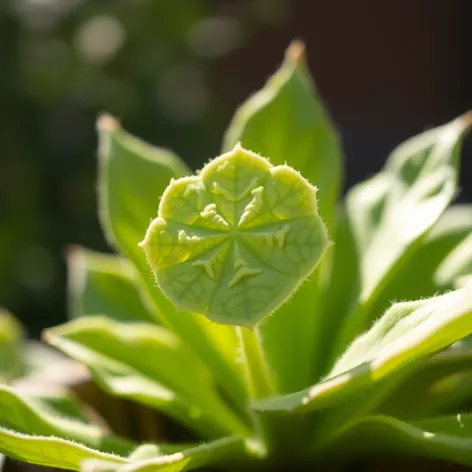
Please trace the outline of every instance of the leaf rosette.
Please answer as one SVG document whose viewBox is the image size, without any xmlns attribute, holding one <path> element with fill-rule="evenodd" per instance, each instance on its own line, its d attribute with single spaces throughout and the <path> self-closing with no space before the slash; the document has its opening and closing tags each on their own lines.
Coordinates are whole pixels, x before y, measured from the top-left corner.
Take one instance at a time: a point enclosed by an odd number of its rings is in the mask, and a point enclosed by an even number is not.
<svg viewBox="0 0 472 472">
<path fill-rule="evenodd" d="M 316 188 L 288 165 L 274 166 L 266 159 L 238 146 L 207 164 L 198 175 L 178 179 L 171 182 L 161 199 L 157 218 L 152 221 L 141 245 L 154 272 L 159 289 L 181 310 L 204 314 L 214 322 L 252 327 L 281 305 L 313 271 L 328 243 L 327 231 L 317 211 Z"/>
</svg>

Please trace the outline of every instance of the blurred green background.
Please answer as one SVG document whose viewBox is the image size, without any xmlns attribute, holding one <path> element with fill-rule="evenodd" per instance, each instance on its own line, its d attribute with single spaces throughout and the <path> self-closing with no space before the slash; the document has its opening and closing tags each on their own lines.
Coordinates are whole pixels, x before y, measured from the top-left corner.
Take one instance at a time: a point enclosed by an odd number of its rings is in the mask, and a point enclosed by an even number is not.
<svg viewBox="0 0 472 472">
<path fill-rule="evenodd" d="M 1 0 L 0 5 L 0 303 L 21 317 L 31 335 L 66 318 L 66 271 L 63 256 L 68 245 L 79 244 L 98 250 L 108 250 L 96 218 L 96 155 L 95 119 L 101 110 L 117 115 L 127 130 L 155 144 L 173 149 L 195 168 L 218 153 L 221 136 L 236 106 L 261 85 L 280 63 L 285 48 L 295 36 L 306 41 L 311 69 L 344 140 L 347 169 L 346 188 L 379 169 L 392 146 L 429 126 L 441 124 L 472 107 L 471 44 L 466 0 L 444 2 L 399 0 L 395 2 L 288 0 L 127 0 Z M 462 200 L 471 200 L 470 145 L 465 149 Z"/>
</svg>

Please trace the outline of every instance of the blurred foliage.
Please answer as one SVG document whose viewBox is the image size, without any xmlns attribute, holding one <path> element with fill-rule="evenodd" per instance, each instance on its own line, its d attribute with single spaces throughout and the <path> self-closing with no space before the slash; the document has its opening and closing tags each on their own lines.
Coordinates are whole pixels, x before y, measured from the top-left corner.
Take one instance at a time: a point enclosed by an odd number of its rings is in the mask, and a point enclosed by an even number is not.
<svg viewBox="0 0 472 472">
<path fill-rule="evenodd" d="M 225 114 L 225 96 L 217 96 L 212 87 L 212 72 L 222 59 L 246 43 L 257 30 L 278 25 L 289 16 L 289 2 L 282 0 L 252 0 L 225 2 L 194 0 L 99 0 L 6 0 L 0 3 L 0 150 L 0 302 L 19 314 L 32 335 L 37 335 L 40 329 L 60 322 L 65 316 L 64 288 L 66 281 L 64 250 L 69 244 L 79 244 L 101 250 L 107 250 L 96 217 L 95 172 L 95 118 L 103 109 L 121 118 L 128 128 L 143 139 L 176 150 L 194 169 L 216 154 L 219 147 L 219 137 L 227 124 L 222 118 Z"/>
</svg>

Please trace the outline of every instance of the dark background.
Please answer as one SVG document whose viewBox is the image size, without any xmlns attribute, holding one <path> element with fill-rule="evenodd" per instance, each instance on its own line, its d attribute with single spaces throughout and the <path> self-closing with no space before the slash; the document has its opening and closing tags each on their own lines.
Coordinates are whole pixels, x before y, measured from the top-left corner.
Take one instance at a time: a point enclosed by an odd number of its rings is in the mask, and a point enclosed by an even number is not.
<svg viewBox="0 0 472 472">
<path fill-rule="evenodd" d="M 343 138 L 346 155 L 346 188 L 380 169 L 389 151 L 400 141 L 431 126 L 441 124 L 472 108 L 470 9 L 467 0 L 326 1 L 306 0 L 244 0 L 232 1 L 176 0 L 0 0 L 0 303 L 22 318 L 34 337 L 40 329 L 65 319 L 65 283 L 64 247 L 76 243 L 97 250 L 108 250 L 96 219 L 95 177 L 96 173 L 94 122 L 98 113 L 105 110 L 119 117 L 126 129 L 155 144 L 173 149 L 195 168 L 218 153 L 221 136 L 236 106 L 262 85 L 278 65 L 289 42 L 297 36 L 306 42 L 311 70 Z M 472 200 L 470 141 L 464 151 L 461 200 Z"/>
</svg>

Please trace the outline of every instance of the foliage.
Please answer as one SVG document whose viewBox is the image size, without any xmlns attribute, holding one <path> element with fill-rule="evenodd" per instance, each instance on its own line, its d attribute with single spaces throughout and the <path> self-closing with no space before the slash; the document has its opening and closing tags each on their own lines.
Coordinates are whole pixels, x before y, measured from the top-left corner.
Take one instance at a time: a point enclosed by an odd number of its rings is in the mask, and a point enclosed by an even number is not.
<svg viewBox="0 0 472 472">
<path fill-rule="evenodd" d="M 354 462 L 393 453 L 472 465 L 472 416 L 464 411 L 471 405 L 472 329 L 471 250 L 472 210 L 468 207 L 450 206 L 457 192 L 460 145 L 472 121 L 468 114 L 415 137 L 395 149 L 381 172 L 350 190 L 344 203 L 340 201 L 342 155 L 339 139 L 311 81 L 300 44 L 294 42 L 277 74 L 238 110 L 224 140 L 223 153 L 193 176 L 175 154 L 149 145 L 125 132 L 109 115 L 100 117 L 99 215 L 105 235 L 119 255 L 102 255 L 77 247 L 70 253 L 70 308 L 75 319 L 45 332 L 45 341 L 87 367 L 99 386 L 111 395 L 148 406 L 190 431 L 195 440 L 181 445 L 164 441 L 140 446 L 82 418 L 61 414 L 39 401 L 33 401 L 10 386 L 0 387 L 0 451 L 19 460 L 66 469 L 88 471 L 177 471 L 216 466 L 217 470 L 296 470 L 305 466 L 346 468 Z M 8 350 L 16 342 L 14 335 L 5 345 Z"/>
</svg>

